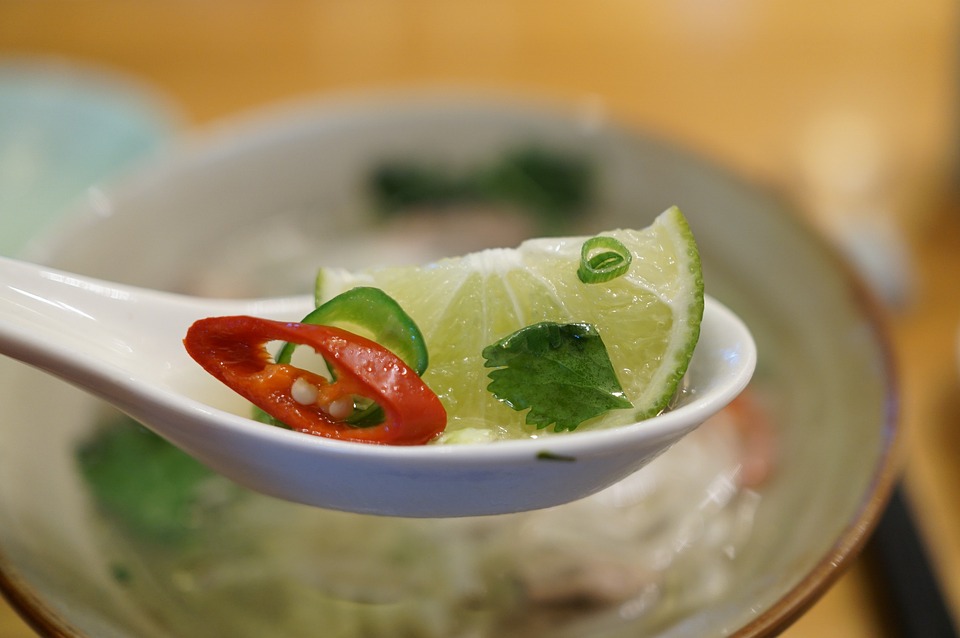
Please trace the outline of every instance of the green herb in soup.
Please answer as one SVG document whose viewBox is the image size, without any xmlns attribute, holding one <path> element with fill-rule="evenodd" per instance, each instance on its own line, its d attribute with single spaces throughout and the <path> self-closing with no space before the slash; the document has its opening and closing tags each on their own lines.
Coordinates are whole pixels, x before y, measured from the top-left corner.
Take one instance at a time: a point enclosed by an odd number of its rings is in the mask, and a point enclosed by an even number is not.
<svg viewBox="0 0 960 638">
<path fill-rule="evenodd" d="M 633 406 L 625 396 L 600 335 L 591 324 L 559 324 L 552 322 L 541 322 L 521 329 L 482 350 L 487 367 L 495 368 L 489 375 L 492 381 L 488 388 L 498 399 L 517 411 L 528 410 L 524 421 L 540 429 L 554 424 L 556 431 L 574 430 L 583 422 L 613 409 L 627 409 Z"/>
<path fill-rule="evenodd" d="M 390 216 L 400 215 L 409 209 L 436 208 L 477 204 L 515 207 L 538 219 L 541 233 L 559 232 L 587 210 L 594 198 L 594 172 L 589 160 L 579 155 L 532 145 L 520 147 L 487 164 L 454 171 L 439 165 L 407 160 L 382 163 L 371 175 L 370 188 L 379 211 Z"/>
<path fill-rule="evenodd" d="M 79 467 L 98 507 L 109 517 L 139 537 L 160 541 L 177 539 L 198 524 L 201 516 L 208 513 L 214 506 L 231 501 L 240 493 L 239 488 L 127 416 L 117 415 L 106 419 L 94 436 L 76 451 Z"/>
</svg>

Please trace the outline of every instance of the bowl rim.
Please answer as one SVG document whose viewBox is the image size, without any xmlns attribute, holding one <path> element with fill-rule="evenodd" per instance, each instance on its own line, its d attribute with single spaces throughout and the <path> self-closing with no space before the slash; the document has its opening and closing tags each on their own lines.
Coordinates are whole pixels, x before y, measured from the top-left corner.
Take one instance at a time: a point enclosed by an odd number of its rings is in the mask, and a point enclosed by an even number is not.
<svg viewBox="0 0 960 638">
<path fill-rule="evenodd" d="M 7 601 L 12 609 L 16 611 L 24 622 L 40 635 L 49 638 L 89 638 L 66 622 L 64 618 L 39 596 L 37 592 L 18 575 L 15 569 L 11 566 L 8 558 L 0 550 L 0 593 Z"/>
<path fill-rule="evenodd" d="M 884 437 L 867 489 L 855 514 L 816 564 L 768 608 L 729 635 L 733 638 L 758 638 L 779 635 L 810 609 L 848 569 L 866 544 L 885 509 L 903 468 L 903 437 L 901 425 L 899 378 L 887 315 L 882 304 L 850 262 L 841 256 L 840 249 L 798 214 L 779 215 L 782 223 L 792 225 L 792 232 L 820 250 L 838 276 L 860 318 L 865 322 L 881 359 L 879 377 L 883 379 L 885 402 L 882 422 L 878 424 Z M 542 100 L 484 92 L 459 91 L 421 94 L 418 100 L 403 92 L 367 91 L 325 96 L 304 96 L 242 111 L 187 133 L 158 160 L 161 168 L 183 155 L 242 148 L 247 142 L 270 134 L 270 126 L 288 131 L 292 120 L 344 115 L 346 108 L 368 105 L 371 98 L 398 97 L 406 107 L 419 104 L 436 107 L 438 99 L 472 100 L 472 108 L 519 109 L 528 112 L 545 108 L 557 115 L 576 113 L 570 106 Z M 31 627 L 47 638 L 94 638 L 73 627 L 18 574 L 0 546 L 0 593 Z M 609 123 L 655 144 L 668 146 L 680 156 L 721 181 L 748 187 L 791 213 L 797 208 L 771 185 L 757 182 L 735 167 L 720 163 L 679 140 L 671 140 L 614 120 Z M 158 165 L 150 162 L 133 167 L 102 186 L 107 192 L 128 187 Z"/>
<path fill-rule="evenodd" d="M 838 249 L 810 227 L 793 218 L 797 231 L 806 233 L 825 250 L 850 294 L 855 306 L 859 308 L 882 357 L 880 374 L 885 381 L 885 402 L 881 429 L 884 441 L 866 492 L 856 515 L 841 532 L 834 543 L 809 572 L 805 575 L 777 601 L 753 620 L 732 634 L 733 638 L 763 638 L 779 635 L 819 601 L 844 574 L 866 545 L 884 512 L 901 475 L 904 463 L 903 434 L 901 423 L 899 372 L 891 337 L 888 316 L 878 298 L 850 263 L 841 257 Z"/>
</svg>

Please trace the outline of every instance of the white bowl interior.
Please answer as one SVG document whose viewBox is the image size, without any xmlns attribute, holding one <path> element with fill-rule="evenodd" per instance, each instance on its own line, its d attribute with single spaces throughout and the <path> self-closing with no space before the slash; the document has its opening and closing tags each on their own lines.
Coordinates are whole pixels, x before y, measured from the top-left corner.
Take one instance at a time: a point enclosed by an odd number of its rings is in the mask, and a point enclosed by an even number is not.
<svg viewBox="0 0 960 638">
<path fill-rule="evenodd" d="M 759 348 L 757 379 L 769 401 L 781 453 L 777 474 L 762 490 L 750 541 L 710 603 L 646 625 L 644 620 L 596 635 L 632 635 L 638 626 L 659 635 L 724 636 L 756 621 L 761 629 L 808 601 L 830 562 L 841 562 L 863 534 L 878 490 L 885 487 L 893 431 L 889 358 L 857 285 L 822 242 L 798 223 L 788 205 L 668 145 L 612 126 L 534 107 L 451 99 L 305 105 L 229 124 L 189 143 L 150 168 L 94 193 L 58 232 L 35 243 L 28 256 L 68 270 L 132 284 L 227 295 L 270 292 L 284 294 L 309 291 L 315 268 L 326 260 L 353 268 L 371 259 L 423 260 L 482 247 L 527 231 L 506 225 L 503 233 L 484 234 L 471 227 L 437 225 L 430 233 L 421 228 L 387 256 L 391 237 L 372 233 L 374 215 L 362 198 L 369 167 L 384 158 L 416 157 L 454 168 L 485 160 L 522 141 L 583 154 L 599 167 L 597 205 L 569 231 L 580 234 L 616 227 L 647 225 L 657 213 L 675 203 L 684 211 L 700 244 L 708 293 L 735 311 L 751 328 Z M 190 600 L 155 583 L 140 590 L 118 577 L 109 549 L 124 545 L 95 514 L 76 469 L 74 453 L 102 408 L 83 394 L 15 363 L 0 360 L 0 402 L 5 406 L 0 437 L 0 555 L 11 578 L 41 598 L 39 605 L 86 636 L 164 636 L 188 616 L 165 615 L 164 605 L 189 609 Z M 275 503 L 278 516 L 310 516 L 294 506 Z"/>
</svg>

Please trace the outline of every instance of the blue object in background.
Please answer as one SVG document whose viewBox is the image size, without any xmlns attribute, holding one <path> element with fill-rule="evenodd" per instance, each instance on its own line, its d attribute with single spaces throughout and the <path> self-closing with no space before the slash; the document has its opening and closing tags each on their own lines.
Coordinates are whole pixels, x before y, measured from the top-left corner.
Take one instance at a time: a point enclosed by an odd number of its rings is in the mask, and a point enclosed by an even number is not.
<svg viewBox="0 0 960 638">
<path fill-rule="evenodd" d="M 156 151 L 177 130 L 179 118 L 166 100 L 148 88 L 118 74 L 88 66 L 56 60 L 14 58 L 0 61 L 0 254 L 12 255 L 21 250 L 29 238 L 51 224 L 94 184 L 107 178 L 120 169 Z"/>
</svg>

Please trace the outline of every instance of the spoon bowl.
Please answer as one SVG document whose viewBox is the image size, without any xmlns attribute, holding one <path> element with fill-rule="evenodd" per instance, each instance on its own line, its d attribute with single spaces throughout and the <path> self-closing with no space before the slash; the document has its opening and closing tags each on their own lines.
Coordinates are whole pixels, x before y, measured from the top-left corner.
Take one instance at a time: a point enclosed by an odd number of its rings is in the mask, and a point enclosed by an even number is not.
<svg viewBox="0 0 960 638">
<path fill-rule="evenodd" d="M 700 338 L 675 407 L 657 417 L 619 428 L 492 443 L 393 447 L 338 441 L 268 426 L 239 415 L 245 405 L 192 362 L 181 343 L 192 322 L 207 316 L 243 314 L 295 321 L 313 308 L 310 297 L 235 300 L 205 299 L 116 284 L 0 257 L 0 353 L 43 370 L 103 398 L 215 470 L 242 485 L 271 496 L 324 508 L 374 514 L 413 517 L 447 517 L 497 514 L 545 508 L 585 497 L 637 471 L 734 399 L 746 387 L 756 364 L 756 347 L 746 326 L 726 307 L 707 296 Z"/>
</svg>

